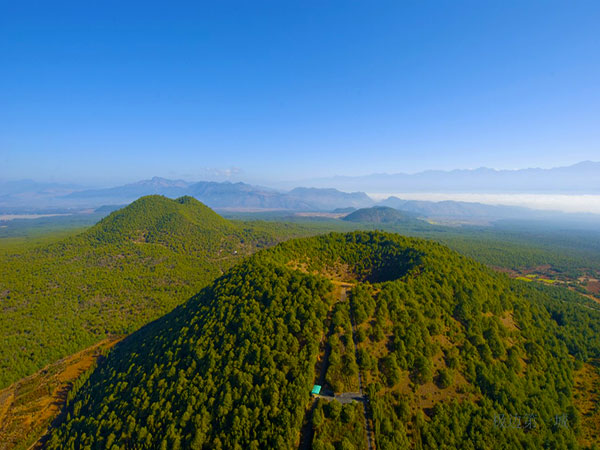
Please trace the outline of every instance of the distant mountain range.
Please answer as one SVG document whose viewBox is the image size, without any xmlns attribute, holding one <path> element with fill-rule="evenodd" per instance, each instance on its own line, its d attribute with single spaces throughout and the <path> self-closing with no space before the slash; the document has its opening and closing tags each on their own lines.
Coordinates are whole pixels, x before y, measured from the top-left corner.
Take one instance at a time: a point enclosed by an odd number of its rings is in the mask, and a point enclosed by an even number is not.
<svg viewBox="0 0 600 450">
<path fill-rule="evenodd" d="M 391 196 L 380 202 L 380 205 L 387 206 L 402 211 L 411 213 L 423 217 L 427 217 L 459 220 L 463 218 L 474 218 L 484 220 L 528 218 L 546 214 L 547 212 L 521 207 L 514 206 L 490 205 L 473 202 L 449 201 L 442 201 L 438 202 L 413 200 L 404 200 L 394 196 Z"/>
<path fill-rule="evenodd" d="M 125 204 L 145 195 L 162 195 L 172 198 L 189 195 L 194 197 L 213 208 L 262 209 L 287 209 L 291 210 L 310 209 L 309 205 L 274 190 L 242 183 L 218 182 L 202 182 L 192 183 L 181 180 L 171 180 L 155 177 L 150 180 L 146 180 L 122 186 L 107 189 L 87 190 L 70 193 L 63 199 L 73 203 L 98 205 L 103 204 Z"/>
<path fill-rule="evenodd" d="M 333 188 L 299 187 L 286 191 L 242 183 L 202 181 L 192 182 L 155 177 L 151 179 L 115 187 L 100 189 L 84 189 L 78 186 L 27 181 L 0 183 L 0 214 L 53 213 L 102 208 L 107 205 L 126 205 L 145 195 L 163 195 L 170 198 L 191 196 L 212 208 L 225 211 L 350 212 L 356 209 L 385 206 L 407 213 L 411 216 L 446 221 L 486 223 L 502 219 L 545 219 L 549 218 L 598 220 L 597 216 L 581 214 L 575 215 L 537 210 L 513 206 L 498 206 L 472 202 L 407 200 L 392 196 L 378 202 L 364 192 L 346 192 Z M 573 166 L 553 169 L 528 169 L 512 171 L 487 169 L 423 172 L 419 174 L 373 175 L 365 177 L 335 177 L 337 185 L 369 185 L 373 192 L 386 189 L 391 192 L 436 191 L 468 190 L 481 193 L 486 190 L 519 191 L 536 188 L 537 192 L 548 192 L 554 189 L 564 193 L 574 192 L 600 193 L 600 163 L 583 162 Z M 106 211 L 116 208 L 112 206 Z"/>
<path fill-rule="evenodd" d="M 365 176 L 338 176 L 308 180 L 307 183 L 317 187 L 332 187 L 344 190 L 358 190 L 370 192 L 432 192 L 523 193 L 585 193 L 589 194 L 600 193 L 600 162 L 584 161 L 571 166 L 546 169 L 533 168 L 514 170 L 497 170 L 488 168 L 466 169 L 447 171 L 431 170 L 413 174 L 400 173 L 396 174 L 373 174 Z"/>
<path fill-rule="evenodd" d="M 352 207 L 357 208 L 373 206 L 376 202 L 363 192 L 347 193 L 332 189 L 296 188 L 288 192 L 283 192 L 260 186 L 255 186 L 240 182 L 236 183 L 226 182 L 208 182 L 204 181 L 193 183 L 181 180 L 171 180 L 157 177 L 151 179 L 112 188 L 86 190 L 55 186 L 56 195 L 49 195 L 47 186 L 28 183 L 23 183 L 20 190 L 16 183 L 10 185 L 10 189 L 3 190 L 0 184 L 0 207 L 6 212 L 23 207 L 52 209 L 59 208 L 96 208 L 103 205 L 120 205 L 130 203 L 143 196 L 156 194 L 174 198 L 188 195 L 196 198 L 212 208 L 222 209 L 243 210 L 329 211 L 338 207 Z"/>
<path fill-rule="evenodd" d="M 18 180 L 20 181 L 0 182 L 0 209 L 2 213 L 22 212 L 47 212 L 52 213 L 56 207 L 56 199 L 78 190 L 84 189 L 84 187 L 70 184 L 48 183 L 42 183 L 31 180 Z"/>
</svg>

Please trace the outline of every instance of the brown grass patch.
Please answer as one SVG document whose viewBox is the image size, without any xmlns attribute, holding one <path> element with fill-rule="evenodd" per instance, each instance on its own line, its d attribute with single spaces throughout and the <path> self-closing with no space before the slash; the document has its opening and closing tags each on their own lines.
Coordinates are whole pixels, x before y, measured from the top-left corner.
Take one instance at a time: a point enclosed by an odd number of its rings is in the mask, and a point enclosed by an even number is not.
<svg viewBox="0 0 600 450">
<path fill-rule="evenodd" d="M 290 261 L 285 265 L 294 270 L 298 270 L 304 273 L 323 276 L 329 279 L 333 282 L 339 282 L 344 285 L 353 285 L 356 281 L 356 275 L 354 274 L 350 265 L 336 262 L 332 265 L 322 268 L 319 270 L 309 270 L 310 260 L 308 261 Z"/>
<path fill-rule="evenodd" d="M 588 291 L 589 292 L 595 295 L 599 295 L 600 293 L 600 281 L 594 279 L 590 279 L 587 283 L 586 287 Z"/>
<path fill-rule="evenodd" d="M 32 375 L 14 383 L 0 392 L 0 449 L 5 450 L 17 448 L 41 448 L 38 441 L 46 431 L 53 419 L 57 417 L 66 400 L 68 393 L 72 388 L 73 382 L 96 362 L 102 351 L 115 345 L 121 338 L 113 337 L 100 342 L 80 352 L 65 358 L 44 368 Z"/>
<path fill-rule="evenodd" d="M 518 328 L 514 320 L 514 317 L 512 311 L 506 311 L 503 316 L 498 316 L 499 319 L 503 326 L 507 328 L 508 330 L 513 331 L 518 330 Z"/>
<path fill-rule="evenodd" d="M 439 369 L 447 368 L 443 356 L 443 352 L 438 352 L 432 359 L 434 371 L 434 381 L 428 382 L 422 385 L 417 385 L 414 395 L 416 409 L 429 410 L 439 402 L 454 399 L 460 401 L 468 398 L 474 402 L 477 398 L 475 395 L 467 393 L 470 389 L 470 385 L 461 373 L 457 370 L 452 370 L 453 378 L 452 384 L 449 387 L 442 389 L 435 384 L 435 377 Z"/>
<path fill-rule="evenodd" d="M 586 362 L 581 369 L 575 373 L 575 383 L 574 404 L 578 411 L 581 417 L 581 435 L 579 441 L 580 446 L 590 446 L 594 443 L 598 443 L 598 431 L 600 428 L 600 360 L 596 360 L 593 365 Z"/>
</svg>

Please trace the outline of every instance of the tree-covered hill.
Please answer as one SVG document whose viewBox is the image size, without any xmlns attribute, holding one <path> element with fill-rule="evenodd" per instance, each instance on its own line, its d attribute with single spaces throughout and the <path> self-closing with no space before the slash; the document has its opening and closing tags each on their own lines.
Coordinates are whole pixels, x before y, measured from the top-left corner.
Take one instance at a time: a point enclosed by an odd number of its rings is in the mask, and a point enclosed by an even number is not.
<svg viewBox="0 0 600 450">
<path fill-rule="evenodd" d="M 377 449 L 429 448 L 576 448 L 582 422 L 574 403 L 574 372 L 584 359 L 600 357 L 600 314 L 554 296 L 554 291 L 534 289 L 491 270 L 436 243 L 379 232 L 355 232 L 288 241 L 249 257 L 181 306 L 125 339 L 70 397 L 61 425 L 54 431 L 48 444 L 50 449 L 101 448 L 195 448 L 292 448 L 311 439 L 314 448 L 362 448 L 365 444 L 364 430 L 369 429 Z M 310 388 L 325 373 L 324 391 L 356 391 L 359 368 L 367 404 L 365 418 L 362 408 L 342 407 L 334 399 L 311 408 Z M 313 427 L 314 437 L 302 430 Z"/>
<path fill-rule="evenodd" d="M 401 223 L 416 222 L 416 220 L 413 216 L 390 207 L 384 206 L 375 206 L 375 207 L 359 209 L 345 216 L 343 220 L 351 222 L 355 222 L 379 224 L 394 224 Z"/>
<path fill-rule="evenodd" d="M 129 240 L 136 242 L 158 243 L 170 247 L 176 247 L 177 242 L 187 242 L 191 236 L 195 239 L 201 238 L 205 243 L 220 242 L 215 237 L 227 234 L 234 234 L 235 226 L 231 223 L 197 200 L 192 197 L 186 196 L 173 200 L 160 196 L 147 196 L 141 198 L 124 208 L 114 212 L 105 218 L 85 233 L 88 239 L 100 242 L 116 242 Z"/>
<path fill-rule="evenodd" d="M 100 341 L 108 335 L 129 334 L 151 320 L 158 318 L 188 298 L 221 274 L 242 256 L 294 234 L 294 230 L 231 222 L 224 219 L 193 198 L 185 197 L 173 200 L 160 196 L 147 196 L 120 210 L 114 212 L 83 233 L 47 245 L 20 248 L 0 252 L 0 388 L 59 359 Z"/>
</svg>

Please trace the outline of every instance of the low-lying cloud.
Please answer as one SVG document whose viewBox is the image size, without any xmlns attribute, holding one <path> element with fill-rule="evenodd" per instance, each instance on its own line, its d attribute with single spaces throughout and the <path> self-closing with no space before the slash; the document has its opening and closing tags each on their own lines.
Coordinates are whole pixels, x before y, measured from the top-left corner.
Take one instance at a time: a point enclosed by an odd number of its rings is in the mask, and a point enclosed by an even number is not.
<svg viewBox="0 0 600 450">
<path fill-rule="evenodd" d="M 403 199 L 410 200 L 441 201 L 450 200 L 468 202 L 476 202 L 485 204 L 496 205 L 521 206 L 541 210 L 553 210 L 571 213 L 589 213 L 600 214 L 600 195 L 595 195 L 591 194 L 585 195 L 551 194 L 489 194 L 467 193 L 371 193 L 370 196 L 376 200 L 382 200 L 390 196 L 394 196 Z"/>
</svg>

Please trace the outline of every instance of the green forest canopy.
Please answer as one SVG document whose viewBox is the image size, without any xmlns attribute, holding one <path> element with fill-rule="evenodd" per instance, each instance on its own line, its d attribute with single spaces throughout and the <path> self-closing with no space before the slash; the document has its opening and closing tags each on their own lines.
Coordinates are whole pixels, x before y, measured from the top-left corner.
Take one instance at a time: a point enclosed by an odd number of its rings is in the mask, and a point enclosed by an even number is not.
<svg viewBox="0 0 600 450">
<path fill-rule="evenodd" d="M 242 262 L 180 307 L 125 339 L 70 397 L 64 423 L 53 433 L 49 448 L 128 448 L 135 442 L 139 448 L 289 448 L 298 442 L 300 429 L 316 374 L 314 370 L 319 344 L 336 301 L 328 277 L 354 280 L 349 302 L 358 328 L 359 366 L 364 373 L 377 448 L 409 448 L 420 445 L 426 448 L 577 448 L 580 420 L 573 403 L 573 374 L 578 362 L 600 355 L 600 315 L 566 299 L 555 298 L 556 289 L 531 287 L 505 277 L 436 243 L 378 232 L 355 232 L 290 241 L 262 251 Z M 502 426 L 499 417 L 527 417 L 536 416 L 536 428 Z M 316 434 L 321 441 L 338 439 L 340 431 L 328 426 Z M 569 420 L 566 428 L 553 420 L 559 413 Z"/>
<path fill-rule="evenodd" d="M 32 247 L 20 246 L 0 252 L 0 388 L 34 372 L 44 366 L 93 344 L 107 336 L 129 334 L 148 322 L 161 316 L 208 284 L 243 256 L 288 237 L 315 233 L 300 226 L 286 225 L 232 223 L 191 197 L 184 197 L 174 200 L 159 196 L 146 196 L 111 214 L 84 232 L 50 244 Z"/>
</svg>

